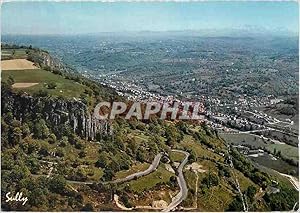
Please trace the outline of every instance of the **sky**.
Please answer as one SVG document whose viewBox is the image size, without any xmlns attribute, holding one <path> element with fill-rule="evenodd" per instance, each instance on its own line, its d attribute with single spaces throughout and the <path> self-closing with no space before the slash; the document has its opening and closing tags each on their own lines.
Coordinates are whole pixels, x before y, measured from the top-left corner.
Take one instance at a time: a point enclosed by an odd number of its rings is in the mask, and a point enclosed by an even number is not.
<svg viewBox="0 0 300 213">
<path fill-rule="evenodd" d="M 299 26 L 299 10 L 297 2 L 187 2 L 183 3 L 169 2 L 162 3 L 156 2 L 149 3 L 141 2 L 116 2 L 112 3 L 96 2 L 74 2 L 70 3 L 60 2 L 7 2 L 2 4 L 1 13 L 1 31 L 2 35 L 11 34 L 78 34 L 108 32 L 145 31 L 165 31 L 202 30 L 209 29 L 213 30 L 232 29 L 244 29 L 277 31 L 277 30 L 289 32 L 298 34 Z"/>
</svg>

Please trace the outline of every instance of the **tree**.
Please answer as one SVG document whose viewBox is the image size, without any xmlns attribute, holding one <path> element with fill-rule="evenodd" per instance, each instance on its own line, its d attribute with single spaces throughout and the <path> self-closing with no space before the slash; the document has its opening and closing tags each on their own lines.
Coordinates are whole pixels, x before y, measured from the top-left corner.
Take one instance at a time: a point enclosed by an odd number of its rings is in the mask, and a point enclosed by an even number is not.
<svg viewBox="0 0 300 213">
<path fill-rule="evenodd" d="M 65 155 L 64 149 L 63 149 L 60 147 L 58 147 L 56 153 L 57 156 L 60 157 L 64 157 Z"/>
<path fill-rule="evenodd" d="M 229 204 L 227 211 L 238 211 L 242 212 L 244 210 L 241 198 L 239 197 L 241 196 L 236 196 L 234 200 Z"/>
<path fill-rule="evenodd" d="M 252 185 L 251 185 L 247 188 L 246 193 L 247 197 L 249 198 L 252 203 L 257 190 L 255 189 L 257 188 Z"/>
<path fill-rule="evenodd" d="M 93 205 L 90 203 L 89 203 L 85 204 L 85 206 L 80 210 L 82 211 L 93 212 L 94 210 Z"/>
<path fill-rule="evenodd" d="M 114 159 L 112 159 L 109 165 L 109 168 L 113 171 L 115 172 L 120 171 L 120 166 L 118 162 Z"/>
<path fill-rule="evenodd" d="M 55 135 L 56 134 L 51 133 L 49 136 L 48 142 L 51 144 L 54 144 L 55 143 L 57 139 Z"/>
<path fill-rule="evenodd" d="M 210 172 L 209 172 L 208 176 L 204 177 L 202 181 L 202 184 L 206 185 L 208 189 L 209 188 L 215 186 L 217 186 L 219 184 L 219 180 L 218 176 Z"/>
<path fill-rule="evenodd" d="M 98 160 L 95 164 L 96 167 L 106 168 L 108 166 L 109 162 L 109 160 L 107 152 L 103 151 L 105 152 L 101 152 L 99 156 Z"/>
<path fill-rule="evenodd" d="M 28 168 L 24 165 L 15 165 L 12 170 L 10 174 L 10 179 L 15 182 L 19 182 L 20 180 L 29 176 L 30 174 L 30 172 Z"/>
<path fill-rule="evenodd" d="M 11 86 L 15 83 L 15 81 L 13 77 L 11 76 L 9 76 L 7 82 L 8 85 Z"/>
<path fill-rule="evenodd" d="M 68 141 L 68 137 L 64 136 L 63 136 L 60 141 L 60 142 L 59 146 L 64 147 L 67 145 Z"/>
<path fill-rule="evenodd" d="M 146 161 L 146 155 L 144 150 L 139 148 L 137 152 L 136 159 L 138 161 L 142 162 L 142 163 Z"/>
<path fill-rule="evenodd" d="M 171 185 L 171 186 L 176 187 L 177 185 L 177 180 L 175 176 L 171 176 L 169 180 Z"/>
<path fill-rule="evenodd" d="M 64 177 L 60 175 L 58 175 L 54 176 L 54 177 L 50 179 L 49 184 L 49 188 L 52 192 L 60 194 L 63 194 L 65 192 L 66 186 L 66 181 Z"/>
<path fill-rule="evenodd" d="M 30 194 L 28 200 L 30 205 L 38 207 L 45 206 L 47 206 L 48 202 L 47 196 L 45 194 L 44 190 L 40 188 L 35 188 Z"/>
<path fill-rule="evenodd" d="M 33 96 L 38 97 L 47 97 L 48 96 L 48 92 L 45 90 L 40 90 L 36 92 L 33 94 Z"/>
<path fill-rule="evenodd" d="M 120 197 L 120 201 L 124 204 L 125 207 L 130 208 L 132 207 L 132 204 L 130 202 L 127 194 L 123 193 Z"/>
<path fill-rule="evenodd" d="M 50 133 L 48 128 L 44 119 L 41 119 L 37 121 L 34 126 L 34 136 L 39 139 L 44 139 L 48 137 L 49 133 Z"/>
<path fill-rule="evenodd" d="M 41 146 L 42 145 L 35 140 L 31 138 L 26 138 L 22 141 L 21 146 L 25 153 L 29 154 L 29 155 L 36 152 L 40 150 Z"/>
<path fill-rule="evenodd" d="M 38 153 L 40 154 L 38 155 L 48 156 L 49 154 L 49 149 L 50 149 L 48 144 L 42 144 L 40 149 Z"/>
<path fill-rule="evenodd" d="M 79 155 L 80 158 L 82 158 L 86 157 L 86 153 L 87 154 L 85 150 L 81 150 L 78 155 Z"/>
<path fill-rule="evenodd" d="M 197 159 L 197 155 L 195 151 L 193 150 L 192 150 L 188 152 L 190 153 L 190 154 L 188 158 L 189 163 L 192 163 L 196 161 Z"/>
<path fill-rule="evenodd" d="M 4 151 L 3 149 L 1 157 L 1 166 L 2 170 L 11 170 L 14 164 L 14 159 L 12 158 L 14 158 L 12 153 L 10 151 L 6 150 Z"/>
<path fill-rule="evenodd" d="M 26 164 L 29 168 L 31 173 L 33 174 L 37 174 L 40 169 L 40 165 L 37 159 L 33 157 L 31 157 L 27 160 Z"/>
<path fill-rule="evenodd" d="M 103 174 L 102 178 L 104 181 L 108 181 L 112 180 L 113 176 L 114 178 L 114 173 L 111 169 L 107 168 L 104 170 L 104 174 Z"/>
<path fill-rule="evenodd" d="M 23 137 L 24 137 L 28 136 L 31 132 L 30 133 L 30 129 L 27 123 L 24 123 L 22 126 L 22 131 Z"/>
<path fill-rule="evenodd" d="M 22 135 L 22 131 L 19 127 L 15 127 L 13 130 L 13 145 L 19 144 L 21 140 Z"/>
<path fill-rule="evenodd" d="M 84 147 L 83 142 L 82 144 L 79 140 L 75 145 L 75 148 L 78 149 L 83 149 Z"/>
</svg>

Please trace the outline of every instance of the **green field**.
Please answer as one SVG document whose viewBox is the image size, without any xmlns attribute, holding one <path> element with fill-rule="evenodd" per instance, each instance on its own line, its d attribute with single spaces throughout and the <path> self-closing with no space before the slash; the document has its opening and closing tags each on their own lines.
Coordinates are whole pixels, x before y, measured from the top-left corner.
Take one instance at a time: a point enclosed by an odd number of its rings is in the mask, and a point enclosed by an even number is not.
<svg viewBox="0 0 300 213">
<path fill-rule="evenodd" d="M 38 69 L 32 70 L 16 70 L 2 71 L 1 78 L 2 76 L 2 81 L 6 81 L 9 76 L 13 77 L 15 83 L 39 83 L 39 84 L 31 87 L 14 89 L 14 90 L 18 91 L 22 90 L 32 94 L 40 90 L 46 90 L 50 95 L 55 96 L 61 96 L 70 98 L 75 97 L 79 97 L 84 92 L 87 87 L 71 80 L 66 79 L 63 77 L 44 70 Z M 57 87 L 54 89 L 47 89 L 47 84 L 51 82 L 56 83 Z"/>
<path fill-rule="evenodd" d="M 140 192 L 147 191 L 151 189 L 156 186 L 156 184 L 160 183 L 164 183 L 169 182 L 171 176 L 174 176 L 174 174 L 168 171 L 163 167 L 165 166 L 160 165 L 155 172 L 151 173 L 150 174 L 143 177 L 136 179 L 138 180 L 133 180 L 128 183 L 131 189 L 136 192 Z"/>
<path fill-rule="evenodd" d="M 290 165 L 284 161 L 279 158 L 278 157 L 276 161 L 272 160 L 270 156 L 266 155 L 262 156 L 256 157 L 250 157 L 251 160 L 261 165 L 277 171 L 283 173 L 288 174 L 292 171 L 295 171 L 297 174 L 298 172 L 298 167 Z"/>
<path fill-rule="evenodd" d="M 247 134 L 220 134 L 220 136 L 226 140 L 228 142 L 232 144 L 239 145 L 249 145 L 253 146 L 257 148 L 264 147 L 268 149 L 268 150 L 272 152 L 273 152 L 275 148 L 277 151 L 281 151 L 281 154 L 285 157 L 293 159 L 298 161 L 299 159 L 298 147 L 296 147 L 286 144 L 269 144 L 271 143 L 265 141 L 258 136 L 251 135 Z"/>
<path fill-rule="evenodd" d="M 146 170 L 149 166 L 149 164 L 147 163 L 140 163 L 136 164 L 132 166 L 131 166 L 129 170 L 126 170 L 120 171 L 115 174 L 115 178 L 118 179 L 127 177 L 129 175 L 133 174 L 137 172 Z"/>
<path fill-rule="evenodd" d="M 26 54 L 27 49 L 5 49 L 1 50 L 1 59 L 4 60 L 8 59 L 12 59 L 27 58 L 27 52 Z"/>
<path fill-rule="evenodd" d="M 27 52 L 26 54 L 27 49 L 3 49 L 5 50 L 1 50 L 1 58 L 4 59 L 9 58 L 13 59 L 22 58 L 26 58 L 27 56 Z"/>
<path fill-rule="evenodd" d="M 275 148 L 277 151 L 281 151 L 281 154 L 285 157 L 287 157 L 297 161 L 299 161 L 299 152 L 298 148 L 287 144 L 269 144 L 266 148 L 272 152 L 273 152 Z"/>
<path fill-rule="evenodd" d="M 258 136 L 256 136 L 248 134 L 231 134 L 221 133 L 219 134 L 223 139 L 232 144 L 239 145 L 249 145 L 259 147 L 264 147 L 267 145 L 265 141 Z"/>
<path fill-rule="evenodd" d="M 169 156 L 171 160 L 171 161 L 176 162 L 180 162 L 184 160 L 185 156 L 185 154 L 177 152 L 170 152 Z"/>
</svg>

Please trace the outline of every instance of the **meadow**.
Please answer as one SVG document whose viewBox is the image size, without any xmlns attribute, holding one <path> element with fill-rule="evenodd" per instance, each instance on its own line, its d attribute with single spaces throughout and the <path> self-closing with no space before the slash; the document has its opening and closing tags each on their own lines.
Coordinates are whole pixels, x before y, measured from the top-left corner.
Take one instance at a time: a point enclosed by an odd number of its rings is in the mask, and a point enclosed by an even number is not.
<svg viewBox="0 0 300 213">
<path fill-rule="evenodd" d="M 40 69 L 30 69 L 26 70 L 8 70 L 2 71 L 1 78 L 2 76 L 2 81 L 7 81 L 9 77 L 12 77 L 15 83 L 38 83 L 38 84 L 30 87 L 24 88 L 14 88 L 15 91 L 24 91 L 32 95 L 33 94 L 41 90 L 43 90 L 53 96 L 59 96 L 69 98 L 79 98 L 81 94 L 83 94 L 87 88 L 86 86 L 65 78 L 59 75 Z M 48 87 L 49 83 L 57 85 L 53 89 L 49 89 Z"/>
</svg>

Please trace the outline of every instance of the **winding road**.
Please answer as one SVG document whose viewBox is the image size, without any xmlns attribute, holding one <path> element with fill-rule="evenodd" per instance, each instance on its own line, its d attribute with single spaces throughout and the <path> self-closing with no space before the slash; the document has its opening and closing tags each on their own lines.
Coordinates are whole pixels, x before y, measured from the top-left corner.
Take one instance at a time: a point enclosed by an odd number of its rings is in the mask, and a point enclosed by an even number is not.
<svg viewBox="0 0 300 213">
<path fill-rule="evenodd" d="M 168 212 L 172 210 L 178 206 L 184 199 L 186 199 L 188 192 L 188 190 L 185 179 L 184 178 L 183 171 L 182 171 L 184 166 L 185 166 L 188 161 L 189 153 L 181 150 L 173 150 L 171 151 L 182 153 L 186 155 L 185 159 L 182 161 L 178 168 L 178 175 L 177 180 L 180 188 L 180 192 L 172 199 L 172 201 L 167 208 L 162 211 L 164 212 Z"/>
<path fill-rule="evenodd" d="M 188 190 L 186 182 L 184 178 L 183 171 L 184 166 L 187 164 L 189 155 L 191 155 L 187 152 L 182 150 L 177 150 L 173 149 L 172 152 L 178 152 L 184 154 L 185 156 L 184 160 L 181 162 L 177 170 L 178 172 L 177 181 L 180 188 L 180 192 L 173 198 L 171 203 L 169 204 L 167 208 L 162 211 L 164 212 L 168 212 L 172 210 L 178 206 L 184 199 L 186 199 L 188 192 Z M 121 183 L 129 181 L 149 174 L 156 170 L 160 162 L 161 158 L 164 154 L 165 153 L 161 152 L 157 154 L 152 162 L 152 163 L 146 170 L 135 173 L 128 176 L 124 178 L 119 179 L 107 182 L 103 183 L 105 184 L 112 183 Z M 67 182 L 72 183 L 90 185 L 88 184 L 92 184 L 95 182 L 87 182 L 75 181 L 67 180 Z"/>
<path fill-rule="evenodd" d="M 124 178 L 117 179 L 112 181 L 105 182 L 101 182 L 104 184 L 115 183 L 121 183 L 129 181 L 149 174 L 156 170 L 159 164 L 160 160 L 163 155 L 163 152 L 157 154 L 152 162 L 152 163 L 146 170 L 142 171 L 129 175 Z M 86 182 L 78 181 L 66 180 L 70 183 L 81 184 L 89 185 L 94 183 L 96 182 Z"/>
<path fill-rule="evenodd" d="M 163 152 L 162 152 L 158 154 L 157 154 L 152 162 L 152 164 L 146 170 L 132 174 L 124 178 L 119 179 L 112 181 L 108 182 L 111 183 L 120 183 L 132 180 L 136 178 L 138 178 L 147 175 L 156 170 L 159 164 L 160 160 L 163 155 Z"/>
</svg>

